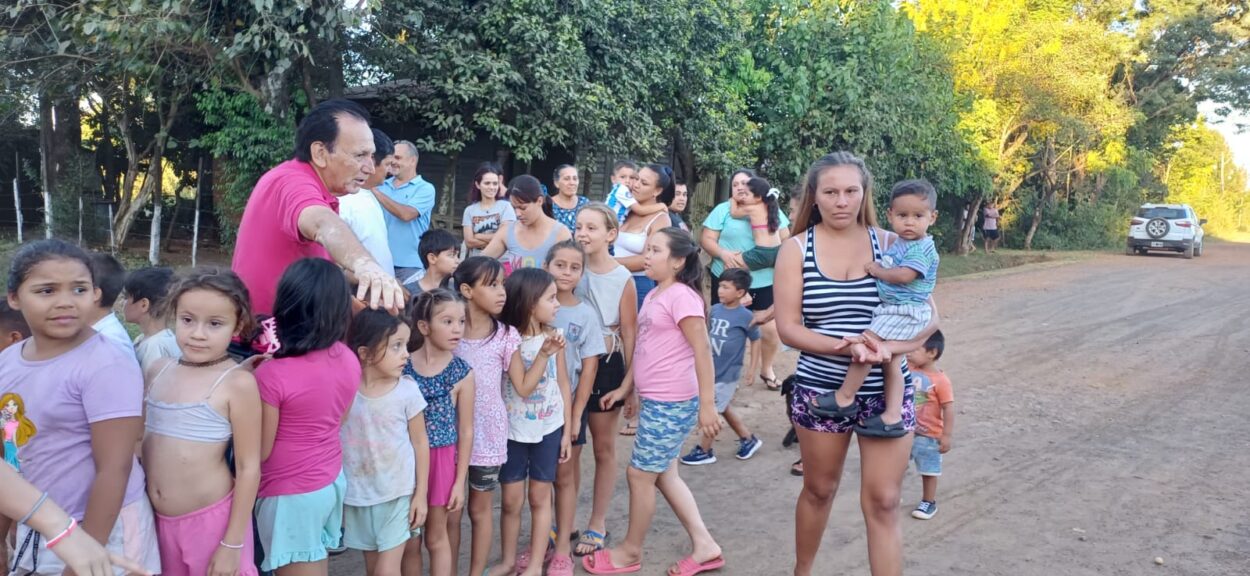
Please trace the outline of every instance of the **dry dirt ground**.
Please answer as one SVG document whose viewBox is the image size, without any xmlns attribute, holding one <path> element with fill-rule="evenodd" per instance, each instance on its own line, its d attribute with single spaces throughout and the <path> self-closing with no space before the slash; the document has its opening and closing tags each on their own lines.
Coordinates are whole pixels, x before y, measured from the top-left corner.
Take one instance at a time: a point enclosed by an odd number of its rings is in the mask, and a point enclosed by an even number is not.
<svg viewBox="0 0 1250 576">
<path fill-rule="evenodd" d="M 1170 255 L 1135 257 L 1106 255 L 1075 263 L 1046 264 L 941 282 L 936 292 L 949 347 L 941 364 L 954 382 L 958 418 L 953 451 L 947 455 L 939 490 L 940 513 L 929 522 L 913 520 L 908 514 L 920 496 L 920 479 L 910 470 L 903 484 L 906 573 L 918 575 L 1250 575 L 1250 515 L 1246 496 L 1250 461 L 1250 244 L 1210 244 L 1204 257 L 1189 261 Z M 777 575 L 790 573 L 793 555 L 793 510 L 802 480 L 787 474 L 799 451 L 779 446 L 786 428 L 781 399 L 757 383 L 741 389 L 735 405 L 767 444 L 752 461 L 733 460 L 734 444 L 725 432 L 716 447 L 721 461 L 711 466 L 681 469 L 729 563 L 723 575 Z M 859 509 L 858 452 L 853 448 L 818 559 L 818 574 L 868 574 L 863 523 Z M 662 500 L 648 542 L 643 574 L 658 574 L 686 553 L 688 544 L 678 522 Z M 615 540 L 625 534 L 627 498 L 622 474 L 608 522 Z M 331 574 L 363 574 L 358 552 L 333 558 Z M 621 470 L 628 460 L 631 439 L 618 439 Z M 788 374 L 796 358 L 787 352 L 778 363 L 779 372 Z M 588 487 L 583 485 L 579 523 L 588 515 Z M 583 455 L 584 470 L 592 470 L 589 452 Z"/>
</svg>

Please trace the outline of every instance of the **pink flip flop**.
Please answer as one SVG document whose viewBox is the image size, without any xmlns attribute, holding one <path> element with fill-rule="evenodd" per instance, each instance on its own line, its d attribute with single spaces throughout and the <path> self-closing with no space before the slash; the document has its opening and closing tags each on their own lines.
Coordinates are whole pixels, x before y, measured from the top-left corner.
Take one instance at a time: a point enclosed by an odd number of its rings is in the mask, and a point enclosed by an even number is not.
<svg viewBox="0 0 1250 576">
<path fill-rule="evenodd" d="M 613 566 L 609 550 L 604 549 L 593 552 L 593 555 L 585 556 L 582 559 L 583 568 L 588 572 L 592 574 L 612 575 L 613 574 L 625 574 L 637 572 L 641 570 L 641 562 L 636 563 L 628 566 L 621 567 Z"/>
<path fill-rule="evenodd" d="M 721 557 L 700 564 L 693 560 L 693 557 L 689 556 L 679 561 L 676 565 L 677 573 L 671 567 L 667 573 L 671 576 L 693 576 L 705 572 L 719 569 L 725 566 L 725 560 Z"/>
</svg>

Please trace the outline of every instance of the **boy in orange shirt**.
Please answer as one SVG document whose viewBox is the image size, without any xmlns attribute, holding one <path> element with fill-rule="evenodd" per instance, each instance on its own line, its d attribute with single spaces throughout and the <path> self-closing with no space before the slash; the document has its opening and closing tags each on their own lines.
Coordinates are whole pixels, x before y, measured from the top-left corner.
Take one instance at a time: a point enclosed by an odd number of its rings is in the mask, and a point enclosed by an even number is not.
<svg viewBox="0 0 1250 576">
<path fill-rule="evenodd" d="M 922 479 L 923 493 L 922 500 L 912 514 L 915 519 L 928 520 L 936 514 L 937 508 L 936 498 L 937 480 L 941 473 L 942 456 L 952 448 L 951 436 L 954 425 L 953 391 L 949 379 L 935 364 L 943 354 L 945 341 L 941 331 L 936 331 L 925 343 L 923 347 L 908 354 L 907 361 L 915 387 L 916 428 L 911 456 Z"/>
</svg>

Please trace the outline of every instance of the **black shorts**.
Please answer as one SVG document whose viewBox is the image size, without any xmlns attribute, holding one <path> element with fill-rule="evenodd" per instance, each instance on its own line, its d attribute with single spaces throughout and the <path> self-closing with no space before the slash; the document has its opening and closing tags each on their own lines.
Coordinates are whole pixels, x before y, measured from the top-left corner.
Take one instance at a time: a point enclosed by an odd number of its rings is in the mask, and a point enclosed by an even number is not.
<svg viewBox="0 0 1250 576">
<path fill-rule="evenodd" d="M 619 350 L 611 354 L 601 356 L 593 385 L 592 391 L 586 409 L 586 413 L 608 412 L 617 410 L 623 405 L 623 401 L 617 403 L 608 410 L 603 410 L 600 405 L 602 397 L 618 389 L 622 385 L 626 370 L 623 353 Z"/>
<path fill-rule="evenodd" d="M 752 299 L 752 304 L 748 307 L 753 311 L 762 311 L 772 307 L 774 304 L 773 285 L 750 289 L 748 292 Z"/>
<path fill-rule="evenodd" d="M 773 285 L 750 289 L 749 288 L 748 293 L 752 299 L 752 303 L 748 308 L 753 311 L 761 311 L 766 310 L 774 305 Z M 711 291 L 711 297 L 714 304 L 717 300 L 716 291 L 719 285 L 720 277 L 714 274 L 710 268 L 708 268 L 708 274 L 710 279 Z"/>
<path fill-rule="evenodd" d="M 587 441 L 587 435 L 589 416 L 590 411 L 588 409 L 583 412 L 579 426 L 575 433 L 571 438 L 571 446 L 584 446 Z"/>
<path fill-rule="evenodd" d="M 996 229 L 994 230 L 983 230 L 984 237 L 991 240 L 996 240 L 1000 238 L 1000 231 Z"/>
</svg>

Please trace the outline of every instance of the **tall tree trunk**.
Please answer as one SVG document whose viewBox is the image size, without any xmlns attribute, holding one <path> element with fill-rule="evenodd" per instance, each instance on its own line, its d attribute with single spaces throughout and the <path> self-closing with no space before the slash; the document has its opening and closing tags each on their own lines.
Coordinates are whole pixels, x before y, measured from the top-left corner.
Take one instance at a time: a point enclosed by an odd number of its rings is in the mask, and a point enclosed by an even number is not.
<svg viewBox="0 0 1250 576">
<path fill-rule="evenodd" d="M 1057 185 L 1055 170 L 1058 161 L 1055 155 L 1053 138 L 1047 138 L 1042 154 L 1040 173 L 1042 180 L 1042 186 L 1037 203 L 1034 208 L 1029 229 L 1024 240 L 1024 250 L 1031 250 L 1032 242 L 1039 227 L 1046 206 L 1050 204 L 1056 191 Z"/>
<path fill-rule="evenodd" d="M 959 232 L 959 240 L 957 249 L 957 253 L 961 255 L 965 255 L 972 251 L 974 242 L 973 238 L 975 227 L 984 199 L 983 195 L 978 195 L 969 206 L 967 217 L 965 217 Z"/>
<path fill-rule="evenodd" d="M 158 109 L 160 128 L 153 142 L 148 148 L 151 152 L 143 183 L 137 195 L 130 199 L 126 193 L 123 197 L 124 210 L 119 210 L 115 218 L 115 228 L 118 247 L 124 245 L 131 227 L 140 212 L 147 203 L 155 190 L 159 190 L 160 184 L 161 166 L 168 139 L 168 133 L 176 117 L 182 100 L 186 94 L 169 95 L 168 110 Z M 133 178 L 126 190 L 133 190 Z M 138 158 L 131 160 L 137 170 Z"/>
<path fill-rule="evenodd" d="M 680 179 L 687 184 L 689 190 L 693 190 L 696 184 L 695 180 L 696 174 L 694 163 L 694 154 L 689 144 L 683 136 L 679 128 L 674 130 L 673 140 L 674 142 L 674 150 L 678 165 L 675 172 Z"/>
</svg>

